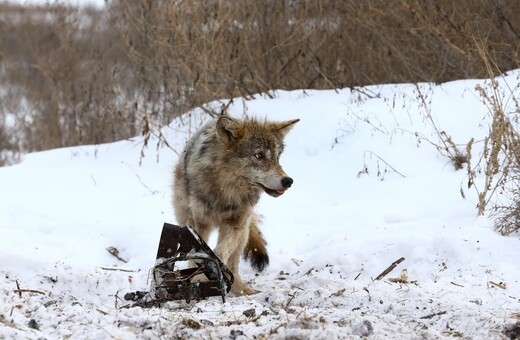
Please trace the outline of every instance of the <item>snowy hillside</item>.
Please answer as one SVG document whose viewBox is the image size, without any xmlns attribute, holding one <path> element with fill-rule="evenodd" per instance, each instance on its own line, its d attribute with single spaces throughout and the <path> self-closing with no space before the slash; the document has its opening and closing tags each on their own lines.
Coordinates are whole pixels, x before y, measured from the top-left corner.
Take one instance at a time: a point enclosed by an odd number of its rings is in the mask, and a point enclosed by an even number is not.
<svg viewBox="0 0 520 340">
<path fill-rule="evenodd" d="M 258 275 L 246 264 L 242 264 L 242 277 L 261 293 L 248 297 L 228 297 L 224 305 L 218 297 L 196 303 L 170 302 L 159 308 L 120 308 L 129 303 L 121 298 L 126 292 L 148 289 L 148 271 L 153 265 L 163 222 L 175 222 L 170 200 L 172 168 L 185 141 L 205 119 L 197 109 L 162 130 L 175 151 L 163 146 L 156 152 L 151 141 L 140 166 L 141 138 L 104 145 L 67 148 L 30 154 L 18 165 L 0 169 L 0 338 L 87 338 L 91 339 L 170 338 L 369 338 L 430 339 L 457 337 L 472 339 L 507 338 L 508 329 L 520 320 L 520 241 L 518 235 L 504 237 L 495 232 L 489 218 L 476 218 L 476 192 L 467 189 L 466 169 L 455 171 L 453 163 L 434 146 L 440 143 L 435 129 L 446 132 L 461 149 L 474 137 L 473 153 L 477 156 L 489 126 L 489 113 L 474 87 L 485 80 L 472 80 L 437 84 L 370 86 L 354 90 L 273 92 L 274 100 L 260 95 L 251 101 L 235 100 L 229 111 L 232 116 L 251 115 L 277 120 L 302 119 L 288 136 L 281 164 L 295 182 L 285 195 L 275 199 L 264 194 L 257 209 L 263 216 L 262 230 L 268 242 L 271 265 Z M 500 82 L 505 94 L 511 87 L 517 97 L 520 72 L 514 71 Z M 401 256 L 405 260 L 380 280 L 373 280 Z M 116 247 L 123 262 L 106 251 L 108 247 Z"/>
</svg>

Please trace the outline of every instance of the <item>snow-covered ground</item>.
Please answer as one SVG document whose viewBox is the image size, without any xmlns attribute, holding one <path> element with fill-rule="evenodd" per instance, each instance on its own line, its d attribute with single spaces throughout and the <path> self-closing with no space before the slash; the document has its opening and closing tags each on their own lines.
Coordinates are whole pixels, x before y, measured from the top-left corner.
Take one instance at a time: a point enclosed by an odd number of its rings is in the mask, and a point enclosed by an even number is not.
<svg viewBox="0 0 520 340">
<path fill-rule="evenodd" d="M 476 191 L 467 189 L 466 169 L 456 171 L 452 163 L 432 144 L 440 144 L 436 128 L 449 134 L 461 149 L 474 137 L 473 153 L 476 158 L 489 127 L 488 109 L 474 88 L 485 80 L 466 80 L 437 85 L 386 85 L 334 91 L 276 91 L 274 100 L 260 95 L 253 101 L 235 100 L 229 111 L 232 116 L 264 116 L 274 120 L 301 118 L 288 137 L 281 163 L 296 183 L 280 198 L 263 197 L 257 209 L 264 216 L 262 229 L 269 243 L 271 265 L 258 275 L 244 262 L 241 276 L 260 292 L 255 296 L 214 298 L 188 304 L 182 301 L 166 303 L 162 308 L 121 308 L 128 303 L 121 298 L 126 292 L 149 289 L 148 270 L 153 266 L 163 222 L 175 222 L 170 200 L 172 168 L 185 141 L 205 119 L 197 109 L 162 130 L 175 150 L 163 147 L 156 151 L 151 141 L 140 166 L 141 137 L 104 145 L 60 149 L 26 155 L 22 163 L 0 169 L 0 339 L 19 338 L 153 339 L 158 338 L 366 338 L 432 339 L 458 337 L 470 339 L 507 338 L 506 329 L 520 320 L 520 240 L 517 234 L 505 238 L 494 231 L 491 219 L 476 216 Z M 500 83 L 509 104 L 511 88 L 518 98 L 519 71 L 511 72 Z M 373 280 L 401 256 L 405 260 L 381 280 Z M 106 248 L 115 247 L 126 264 L 110 254 Z"/>
</svg>

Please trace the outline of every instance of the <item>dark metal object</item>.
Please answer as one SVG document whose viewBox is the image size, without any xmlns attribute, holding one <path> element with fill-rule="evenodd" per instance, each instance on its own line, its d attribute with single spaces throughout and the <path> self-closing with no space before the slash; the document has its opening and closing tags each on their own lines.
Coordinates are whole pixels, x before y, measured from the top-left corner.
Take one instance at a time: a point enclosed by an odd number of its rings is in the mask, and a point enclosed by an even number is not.
<svg viewBox="0 0 520 340">
<path fill-rule="evenodd" d="M 163 301 L 174 300 L 184 300 L 188 302 L 193 299 L 198 300 L 212 296 L 221 296 L 224 303 L 225 296 L 230 290 L 234 280 L 233 275 L 214 253 L 201 237 L 190 227 L 182 227 L 172 224 L 164 223 L 157 254 L 155 267 L 153 268 L 152 283 L 152 295 L 155 299 Z M 192 268 L 179 269 L 179 262 L 187 262 Z"/>
</svg>

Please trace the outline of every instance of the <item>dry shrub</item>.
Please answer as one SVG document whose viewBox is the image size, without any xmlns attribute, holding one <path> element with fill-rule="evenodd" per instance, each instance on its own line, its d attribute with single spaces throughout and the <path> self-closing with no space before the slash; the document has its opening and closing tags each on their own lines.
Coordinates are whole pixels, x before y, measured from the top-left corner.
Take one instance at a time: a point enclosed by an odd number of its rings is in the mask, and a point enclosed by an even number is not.
<svg viewBox="0 0 520 340">
<path fill-rule="evenodd" d="M 472 77 L 488 77 L 488 69 L 474 48 L 468 32 L 480 37 L 492 61 L 492 75 L 519 66 L 520 3 L 515 0 L 488 1 L 410 0 L 261 0 L 156 1 L 152 0 L 119 1 L 113 0 L 102 10 L 91 8 L 78 9 L 54 3 L 43 7 L 22 7 L 6 4 L 0 4 L 0 115 L 14 113 L 17 118 L 16 128 L 7 132 L 15 138 L 17 148 L 23 152 L 71 145 L 101 143 L 130 137 L 140 133 L 148 137 L 154 134 L 160 137 L 160 127 L 192 108 L 213 100 L 241 96 L 249 98 L 260 92 L 270 94 L 269 90 L 306 88 L 325 89 L 382 83 L 432 81 L 437 82 Z"/>
<path fill-rule="evenodd" d="M 498 231 L 499 231 L 504 235 L 508 235 L 515 232 L 520 232 L 520 146 L 520 141 L 517 133 L 516 148 L 512 153 L 514 153 L 511 165 L 510 174 L 507 183 L 503 186 L 503 190 L 508 199 L 508 203 L 505 205 L 497 205 L 494 207 L 496 216 L 495 225 Z"/>
<path fill-rule="evenodd" d="M 7 135 L 6 130 L 1 124 L 0 126 L 0 167 L 1 167 L 8 164 L 9 160 L 9 156 L 8 151 L 13 148 L 12 147 L 9 142 Z"/>
<path fill-rule="evenodd" d="M 119 74 L 114 71 L 124 53 L 114 56 L 112 43 L 114 37 L 99 29 L 104 17 L 94 10 L 79 10 L 74 8 L 54 5 L 43 9 L 31 8 L 26 11 L 21 8 L 6 16 L 7 20 L 3 21 L 1 45 L 4 57 L 1 85 L 5 90 L 2 108 L 4 113 L 9 112 L 17 114 L 18 120 L 18 133 L 23 137 L 19 142 L 21 149 L 29 151 L 46 149 L 64 146 L 108 142 L 136 132 L 122 123 L 126 119 L 117 114 L 118 98 L 116 94 L 120 81 Z"/>
<path fill-rule="evenodd" d="M 504 94 L 499 92 L 495 79 L 491 77 L 491 89 L 477 88 L 483 100 L 490 109 L 492 120 L 489 134 L 485 139 L 483 157 L 479 163 L 483 163 L 483 172 L 485 176 L 485 182 L 479 192 L 478 214 L 483 214 L 490 204 L 491 212 L 496 217 L 495 226 L 502 234 L 507 235 L 513 232 L 520 231 L 520 136 L 519 132 L 520 122 L 520 107 L 516 97 L 504 98 Z M 514 110 L 508 110 L 504 101 L 508 99 L 514 101 Z M 474 169 L 469 168 L 470 182 L 475 185 L 473 180 L 475 173 Z M 511 93 L 518 92 L 518 84 Z"/>
<path fill-rule="evenodd" d="M 489 81 L 485 86 L 479 85 L 476 88 L 483 102 L 488 108 L 491 119 L 489 134 L 485 137 L 483 152 L 480 159 L 473 166 L 470 159 L 468 166 L 468 187 L 474 187 L 478 193 L 478 214 L 482 216 L 491 204 L 491 213 L 496 216 L 495 226 L 504 236 L 520 230 L 520 136 L 519 132 L 520 124 L 520 104 L 517 97 L 520 87 L 520 82 L 514 85 L 506 84 L 499 86 L 498 81 L 493 72 L 495 66 L 492 57 L 489 53 L 483 40 L 479 37 L 472 36 L 475 50 L 485 64 L 488 73 Z M 476 173 L 481 171 L 484 175 L 484 183 L 480 188 L 475 184 Z M 505 204 L 501 203 L 501 197 L 506 200 Z"/>
</svg>

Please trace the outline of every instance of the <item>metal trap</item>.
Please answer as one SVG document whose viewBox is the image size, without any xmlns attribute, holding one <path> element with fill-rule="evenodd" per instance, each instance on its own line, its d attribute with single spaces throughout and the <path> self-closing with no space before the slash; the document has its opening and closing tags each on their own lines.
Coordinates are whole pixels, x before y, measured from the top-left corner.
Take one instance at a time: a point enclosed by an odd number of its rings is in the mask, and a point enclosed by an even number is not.
<svg viewBox="0 0 520 340">
<path fill-rule="evenodd" d="M 212 296 L 221 296 L 224 303 L 225 296 L 230 290 L 234 280 L 232 273 L 222 262 L 199 235 L 190 227 L 185 227 L 164 223 L 157 253 L 155 266 L 152 270 L 152 278 L 151 293 L 152 297 L 159 301 L 178 300 L 198 300 Z M 181 269 L 183 261 L 187 268 Z"/>
</svg>

